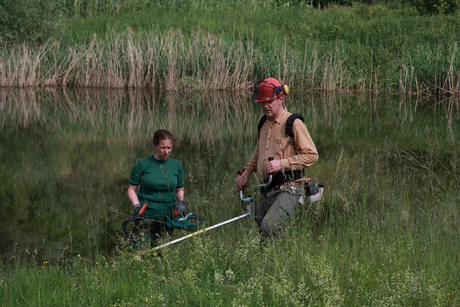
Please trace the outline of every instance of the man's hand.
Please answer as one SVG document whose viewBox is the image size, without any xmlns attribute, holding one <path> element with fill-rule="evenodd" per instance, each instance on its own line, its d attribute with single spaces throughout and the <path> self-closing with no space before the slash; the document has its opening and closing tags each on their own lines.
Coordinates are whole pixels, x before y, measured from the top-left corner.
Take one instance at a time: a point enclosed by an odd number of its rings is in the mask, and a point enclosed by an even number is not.
<svg viewBox="0 0 460 307">
<path fill-rule="evenodd" d="M 237 184 L 238 190 L 242 190 L 240 189 L 247 187 L 249 185 L 249 181 L 247 177 L 243 175 L 241 175 L 236 178 L 236 182 Z"/>
<path fill-rule="evenodd" d="M 176 208 L 182 217 L 186 215 L 187 215 L 188 212 L 187 211 L 185 207 L 184 202 L 183 200 L 178 200 L 176 203 Z"/>
<path fill-rule="evenodd" d="M 266 161 L 265 164 L 266 169 L 268 174 L 276 172 L 280 170 L 281 170 L 281 160 L 272 160 L 270 161 Z"/>
<path fill-rule="evenodd" d="M 133 207 L 133 214 L 136 216 L 140 215 L 139 214 L 140 209 L 141 211 L 142 206 L 139 204 L 135 204 Z"/>
</svg>

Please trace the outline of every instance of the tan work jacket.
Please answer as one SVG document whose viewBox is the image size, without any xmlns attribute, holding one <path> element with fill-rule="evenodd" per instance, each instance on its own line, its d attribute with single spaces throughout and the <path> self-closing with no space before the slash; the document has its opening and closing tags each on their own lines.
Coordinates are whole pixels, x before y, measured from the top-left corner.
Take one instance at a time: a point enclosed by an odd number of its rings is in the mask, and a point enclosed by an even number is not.
<svg viewBox="0 0 460 307">
<path fill-rule="evenodd" d="M 294 141 L 291 146 L 290 139 L 286 134 L 286 123 L 288 118 L 291 114 L 284 107 L 284 112 L 281 113 L 272 124 L 267 119 L 261 128 L 257 146 L 245 168 L 243 175 L 248 177 L 253 173 L 257 173 L 257 177 L 260 183 L 268 176 L 265 166 L 268 157 L 272 157 L 276 160 L 281 160 L 281 167 L 283 171 L 290 170 L 298 170 L 313 165 L 318 159 L 318 153 L 305 124 L 301 120 L 297 119 L 294 121 L 293 128 Z"/>
</svg>

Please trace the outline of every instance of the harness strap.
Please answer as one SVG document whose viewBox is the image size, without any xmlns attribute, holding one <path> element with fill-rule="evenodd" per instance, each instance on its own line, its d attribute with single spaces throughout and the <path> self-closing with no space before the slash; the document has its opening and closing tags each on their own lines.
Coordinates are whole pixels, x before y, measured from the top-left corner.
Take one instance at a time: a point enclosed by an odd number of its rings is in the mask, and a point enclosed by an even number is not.
<svg viewBox="0 0 460 307">
<path fill-rule="evenodd" d="M 266 193 L 272 190 L 275 186 L 279 186 L 287 183 L 292 182 L 301 178 L 304 177 L 304 170 L 302 169 L 300 170 L 288 170 L 283 172 L 283 171 L 278 172 L 277 174 L 273 176 L 271 184 L 268 186 L 263 188 L 264 192 Z"/>
<path fill-rule="evenodd" d="M 286 122 L 286 132 L 285 130 L 286 136 L 290 137 L 290 144 L 292 145 L 294 138 L 293 132 L 292 132 L 294 121 L 299 118 L 302 122 L 306 122 L 304 118 L 301 114 L 293 113 L 288 118 Z M 260 136 L 260 131 L 263 125 L 267 119 L 267 117 L 264 113 L 259 120 L 257 130 L 258 128 L 258 139 Z"/>
<path fill-rule="evenodd" d="M 304 176 L 304 169 L 300 170 L 290 170 L 283 172 L 279 172 L 273 177 L 272 182 L 268 187 L 263 188 L 265 193 L 271 190 L 276 186 L 282 185 L 299 179 Z M 304 118 L 301 114 L 293 113 L 288 118 L 286 122 L 286 136 L 290 138 L 289 142 L 292 147 L 295 135 L 292 133 L 294 121 L 299 118 L 302 122 L 306 122 Z M 263 114 L 260 119 L 258 125 L 258 139 L 260 136 L 260 131 L 262 127 L 267 119 L 267 115 Z"/>
</svg>

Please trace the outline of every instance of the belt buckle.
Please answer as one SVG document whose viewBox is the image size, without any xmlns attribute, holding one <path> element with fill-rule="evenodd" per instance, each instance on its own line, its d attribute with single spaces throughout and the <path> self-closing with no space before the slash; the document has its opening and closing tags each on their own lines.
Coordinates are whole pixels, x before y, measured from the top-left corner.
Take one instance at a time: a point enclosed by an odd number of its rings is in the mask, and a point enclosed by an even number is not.
<svg viewBox="0 0 460 307">
<path fill-rule="evenodd" d="M 293 187 L 299 185 L 300 185 L 300 183 L 293 181 L 292 182 L 284 183 L 286 184 L 281 184 L 277 185 L 272 188 L 273 191 L 284 190 L 288 188 L 289 187 L 293 190 L 297 190 L 297 187 Z"/>
<path fill-rule="evenodd" d="M 295 182 L 290 182 L 276 186 L 276 190 L 284 190 L 288 188 L 292 188 L 290 189 L 296 190 L 295 185 L 299 185 Z"/>
<path fill-rule="evenodd" d="M 293 191 L 295 191 L 299 188 L 296 186 L 302 185 L 298 182 L 294 181 L 291 182 L 286 184 L 286 186 L 287 186 Z"/>
</svg>

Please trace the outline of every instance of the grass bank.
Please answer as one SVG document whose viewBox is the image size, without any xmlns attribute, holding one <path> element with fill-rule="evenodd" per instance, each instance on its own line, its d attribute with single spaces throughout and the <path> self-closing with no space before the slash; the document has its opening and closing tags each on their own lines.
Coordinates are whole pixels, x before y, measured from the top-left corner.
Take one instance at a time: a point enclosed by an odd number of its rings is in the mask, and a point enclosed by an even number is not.
<svg viewBox="0 0 460 307">
<path fill-rule="evenodd" d="M 262 5 L 239 3 L 240 7 L 233 7 L 229 4 L 220 6 L 182 6 L 175 2 L 166 7 L 132 6 L 85 15 L 71 14 L 72 18 L 65 22 L 59 19 L 59 27 L 40 45 L 4 45 L 0 54 L 0 86 L 59 86 L 125 88 L 149 88 L 179 91 L 188 90 L 240 89 L 249 87 L 255 80 L 273 76 L 297 90 L 397 92 L 409 94 L 435 94 L 456 95 L 460 93 L 459 62 L 457 42 L 460 24 L 456 15 L 419 16 L 415 10 L 410 8 L 391 9 L 381 5 L 370 6 L 359 4 L 349 7 L 333 6 L 320 10 L 307 6 L 275 7 L 271 4 Z"/>
<path fill-rule="evenodd" d="M 8 260 L 0 265 L 0 292 L 2 303 L 7 305 L 114 306 L 174 306 L 178 305 L 197 306 L 448 306 L 458 306 L 460 302 L 458 286 L 460 282 L 459 261 L 460 226 L 458 201 L 460 181 L 458 152 L 453 147 L 447 160 L 438 159 L 440 153 L 435 145 L 420 153 L 395 150 L 389 141 L 368 156 L 350 160 L 340 154 L 334 157 L 335 167 L 334 176 L 326 185 L 327 192 L 323 201 L 314 205 L 299 206 L 294 215 L 286 225 L 283 239 L 262 253 L 258 243 L 259 238 L 253 223 L 246 221 L 224 227 L 164 249 L 162 259 L 147 250 L 134 252 L 120 240 L 111 255 L 96 254 L 92 257 L 77 254 L 70 246 L 63 250 L 59 260 L 51 263 L 32 249 L 22 254 L 12 252 Z M 222 205 L 231 206 L 235 192 L 211 186 L 203 199 L 209 211 L 217 211 Z M 425 182 L 421 189 L 415 182 Z"/>
</svg>

